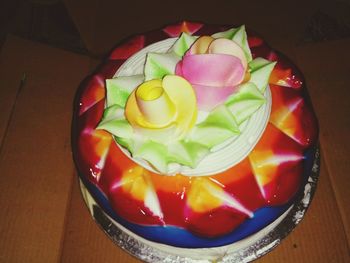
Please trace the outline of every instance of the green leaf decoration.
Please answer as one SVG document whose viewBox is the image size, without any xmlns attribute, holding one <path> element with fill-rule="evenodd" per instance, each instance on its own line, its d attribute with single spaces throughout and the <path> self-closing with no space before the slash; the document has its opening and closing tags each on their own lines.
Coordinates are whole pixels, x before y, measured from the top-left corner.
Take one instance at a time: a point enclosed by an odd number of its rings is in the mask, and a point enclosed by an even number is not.
<svg viewBox="0 0 350 263">
<path fill-rule="evenodd" d="M 173 52 L 169 52 L 171 53 L 148 53 L 146 59 L 144 70 L 145 79 L 146 81 L 154 79 L 161 79 L 166 75 L 172 75 L 176 72 L 175 71 L 176 64 L 182 59 Z"/>
<path fill-rule="evenodd" d="M 217 38 L 226 38 L 234 41 L 239 45 L 240 45 L 244 52 L 247 59 L 248 63 L 252 60 L 252 56 L 248 43 L 247 36 L 244 25 L 241 26 L 237 28 L 233 28 L 226 31 L 216 33 L 212 35 L 212 37 Z"/>
<path fill-rule="evenodd" d="M 261 92 L 264 93 L 268 84 L 269 78 L 271 73 L 273 69 L 276 64 L 276 62 L 272 62 L 268 60 L 261 58 L 256 58 L 250 62 L 249 65 L 251 76 L 250 82 L 254 83 Z"/>
<path fill-rule="evenodd" d="M 122 138 L 115 136 L 114 137 L 114 138 L 118 144 L 128 149 L 130 153 L 134 152 L 135 146 L 135 144 L 134 139 L 130 138 Z"/>
<path fill-rule="evenodd" d="M 112 120 L 118 119 L 118 120 L 126 118 L 124 116 L 124 109 L 118 105 L 115 105 L 105 108 L 102 118 L 99 125 L 101 125 L 101 123 L 108 122 Z"/>
<path fill-rule="evenodd" d="M 232 28 L 226 31 L 218 32 L 214 34 L 212 34 L 212 37 L 217 38 L 221 38 L 232 39 L 234 35 L 235 35 L 239 28 Z"/>
<path fill-rule="evenodd" d="M 165 173 L 167 173 L 168 169 L 167 156 L 168 150 L 167 152 L 167 147 L 163 144 L 149 140 L 147 141 L 146 141 L 134 152 L 132 154 L 134 158 L 140 158 L 146 160 L 159 171 Z"/>
<path fill-rule="evenodd" d="M 132 76 L 124 76 L 106 80 L 106 88 L 107 92 L 106 101 L 107 107 L 109 107 L 113 105 L 118 105 L 121 107 L 125 107 L 126 102 L 131 92 L 139 85 L 143 82 L 144 76 L 142 75 L 136 75 Z"/>
<path fill-rule="evenodd" d="M 190 141 L 196 142 L 201 144 L 211 149 L 214 146 L 223 142 L 232 136 L 240 134 L 239 128 L 234 116 L 228 108 L 224 105 L 220 105 L 211 112 L 204 121 L 195 126 L 189 138 Z"/>
<path fill-rule="evenodd" d="M 238 124 L 240 124 L 250 117 L 254 113 L 267 101 L 264 96 L 254 83 L 248 82 L 240 86 L 239 90 L 228 98 L 225 103 L 234 116 Z"/>
<path fill-rule="evenodd" d="M 121 138 L 131 138 L 133 135 L 133 129 L 126 119 L 124 117 L 124 110 L 117 105 L 115 105 L 105 109 L 102 120 L 101 121 L 96 128 L 97 129 L 102 129 L 107 131 L 111 133 L 111 134 Z"/>
<path fill-rule="evenodd" d="M 188 166 L 192 168 L 195 168 L 198 164 L 209 152 L 209 148 L 199 143 L 194 142 L 190 141 L 180 141 L 170 144 L 168 147 L 168 163 L 174 162 L 175 163 L 179 163 Z"/>
<path fill-rule="evenodd" d="M 183 32 L 173 45 L 169 50 L 171 52 L 173 51 L 175 54 L 181 57 L 182 57 L 194 42 L 197 38 L 196 36 L 193 36 Z"/>
</svg>

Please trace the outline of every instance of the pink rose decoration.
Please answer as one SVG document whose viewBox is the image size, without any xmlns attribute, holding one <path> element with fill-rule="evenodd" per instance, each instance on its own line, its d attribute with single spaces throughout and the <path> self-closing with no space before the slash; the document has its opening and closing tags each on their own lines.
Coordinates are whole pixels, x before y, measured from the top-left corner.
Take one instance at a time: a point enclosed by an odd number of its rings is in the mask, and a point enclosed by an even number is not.
<svg viewBox="0 0 350 263">
<path fill-rule="evenodd" d="M 209 111 L 218 105 L 222 104 L 227 98 L 237 90 L 239 85 L 244 80 L 247 64 L 242 48 L 237 45 L 234 41 L 226 39 L 212 39 L 212 41 L 208 41 L 208 37 L 201 37 L 196 41 L 184 56 L 182 60 L 176 65 L 175 73 L 187 79 L 192 85 L 196 93 L 198 106 L 199 109 Z"/>
</svg>

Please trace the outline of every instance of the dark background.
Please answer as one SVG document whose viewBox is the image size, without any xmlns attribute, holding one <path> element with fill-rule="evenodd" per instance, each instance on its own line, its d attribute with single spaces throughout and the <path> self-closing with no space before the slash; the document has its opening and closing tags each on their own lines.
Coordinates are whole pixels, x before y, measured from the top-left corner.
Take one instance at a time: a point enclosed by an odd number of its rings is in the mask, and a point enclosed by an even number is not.
<svg viewBox="0 0 350 263">
<path fill-rule="evenodd" d="M 245 24 L 262 34 L 268 41 L 271 34 L 280 35 L 280 43 L 276 39 L 272 45 L 283 50 L 283 39 L 292 36 L 291 40 L 297 45 L 301 45 L 310 42 L 317 42 L 350 37 L 350 0 L 325 1 L 314 1 L 227 1 L 219 0 L 211 2 L 189 1 L 136 1 L 90 0 L 81 1 L 77 0 L 2 0 L 0 8 L 0 45 L 3 44 L 8 33 L 25 38 L 41 42 L 75 52 L 89 55 L 99 58 L 103 57 L 115 43 L 133 34 L 153 29 L 171 23 L 182 20 L 199 21 L 216 24 Z"/>
</svg>

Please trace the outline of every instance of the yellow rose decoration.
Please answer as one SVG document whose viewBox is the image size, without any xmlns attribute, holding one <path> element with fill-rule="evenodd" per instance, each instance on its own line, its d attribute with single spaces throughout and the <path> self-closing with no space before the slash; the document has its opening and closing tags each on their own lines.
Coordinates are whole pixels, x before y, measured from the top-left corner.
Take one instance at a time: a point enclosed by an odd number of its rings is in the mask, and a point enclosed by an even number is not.
<svg viewBox="0 0 350 263">
<path fill-rule="evenodd" d="M 195 93 L 190 83 L 182 77 L 173 75 L 167 75 L 162 80 L 158 79 L 147 81 L 138 86 L 130 95 L 127 101 L 125 109 L 125 114 L 126 118 L 131 125 L 136 128 L 158 130 L 167 130 L 170 126 L 175 126 L 175 135 L 177 139 L 182 137 L 194 126 L 197 115 L 197 105 Z"/>
</svg>

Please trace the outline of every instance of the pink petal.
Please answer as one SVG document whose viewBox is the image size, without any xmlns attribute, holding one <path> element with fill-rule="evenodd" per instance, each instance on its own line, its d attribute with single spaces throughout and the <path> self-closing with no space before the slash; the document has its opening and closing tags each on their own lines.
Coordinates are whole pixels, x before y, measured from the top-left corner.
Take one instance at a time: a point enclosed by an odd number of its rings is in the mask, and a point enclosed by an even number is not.
<svg viewBox="0 0 350 263">
<path fill-rule="evenodd" d="M 178 72 L 182 72 L 182 76 L 186 79 L 192 84 L 220 87 L 236 86 L 243 80 L 244 76 L 244 69 L 240 59 L 234 56 L 222 54 L 201 54 L 197 55 L 193 55 L 183 56 L 182 64 L 178 64 Z"/>
<path fill-rule="evenodd" d="M 203 85 L 193 84 L 193 87 L 195 91 L 197 99 L 197 105 L 199 110 L 210 111 L 217 106 L 225 102 L 226 99 L 238 89 L 238 86 L 218 87 L 207 86 Z"/>
<path fill-rule="evenodd" d="M 235 42 L 231 40 L 223 38 L 218 38 L 211 42 L 208 48 L 208 53 L 213 54 L 222 54 L 231 55 L 236 57 L 239 58 L 244 68 L 245 71 L 247 67 L 247 60 L 243 50 L 240 45 L 239 45 Z"/>
</svg>

